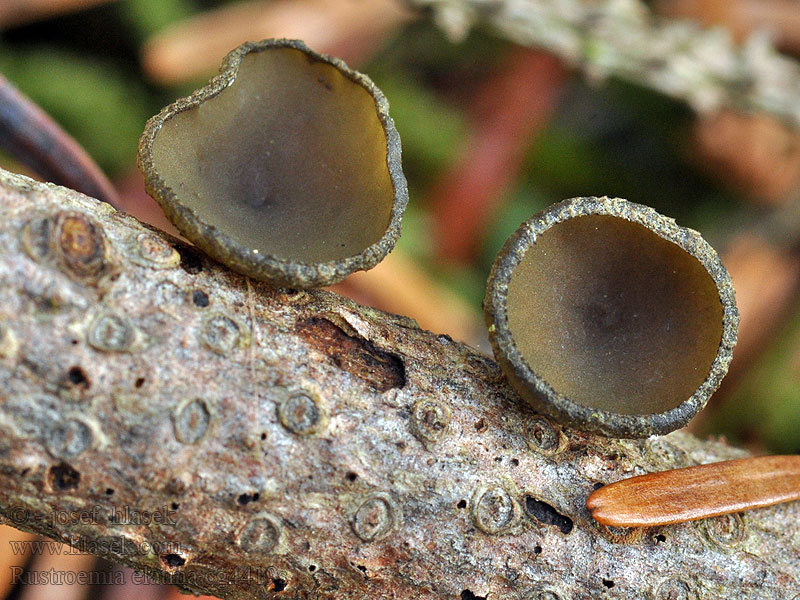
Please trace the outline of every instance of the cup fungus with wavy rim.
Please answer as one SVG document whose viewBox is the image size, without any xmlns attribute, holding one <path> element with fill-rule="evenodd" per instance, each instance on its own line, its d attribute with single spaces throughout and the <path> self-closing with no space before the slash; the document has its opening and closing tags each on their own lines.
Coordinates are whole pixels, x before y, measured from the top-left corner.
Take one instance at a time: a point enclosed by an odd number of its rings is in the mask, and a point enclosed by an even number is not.
<svg viewBox="0 0 800 600">
<path fill-rule="evenodd" d="M 738 316 L 732 283 L 715 250 L 695 231 L 682 227 L 649 207 L 618 199 L 588 197 L 566 200 L 527 220 L 509 239 L 494 262 L 483 307 L 494 353 L 514 389 L 540 412 L 577 429 L 626 438 L 664 434 L 683 426 L 704 406 L 727 372 L 737 334 Z"/>
<path fill-rule="evenodd" d="M 205 87 L 167 107 L 148 121 L 140 142 L 139 162 L 148 190 L 179 230 L 204 252 L 237 272 L 278 285 L 298 288 L 327 285 L 343 279 L 349 273 L 374 267 L 395 245 L 408 196 L 406 181 L 402 172 L 400 138 L 388 113 L 388 100 L 368 77 L 348 68 L 342 60 L 316 53 L 297 40 L 269 40 L 241 45 L 227 56 L 218 75 Z"/>
</svg>

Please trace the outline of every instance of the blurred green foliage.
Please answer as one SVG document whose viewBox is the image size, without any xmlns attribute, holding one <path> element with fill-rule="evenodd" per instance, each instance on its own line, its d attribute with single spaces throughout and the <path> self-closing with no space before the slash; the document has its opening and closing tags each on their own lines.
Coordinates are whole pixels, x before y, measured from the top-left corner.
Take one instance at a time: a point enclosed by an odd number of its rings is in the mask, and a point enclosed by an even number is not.
<svg viewBox="0 0 800 600">
<path fill-rule="evenodd" d="M 390 100 L 390 112 L 401 137 L 403 149 L 403 168 L 409 182 L 411 195 L 418 197 L 433 180 L 455 157 L 457 151 L 466 140 L 467 126 L 463 113 L 437 96 L 432 90 L 420 85 L 401 71 L 382 71 L 373 77 L 374 81 Z"/>
<path fill-rule="evenodd" d="M 0 71 L 23 92 L 61 124 L 93 157 L 104 170 L 113 175 L 133 167 L 139 136 L 152 111 L 146 88 L 136 81 L 120 72 L 114 65 L 97 57 L 80 55 L 52 46 L 39 46 L 23 48 L 11 48 L 0 44 Z"/>
<path fill-rule="evenodd" d="M 68 15 L 40 24 L 29 25 L 0 37 L 0 71 L 21 91 L 47 112 L 84 147 L 100 166 L 111 176 L 120 175 L 134 167 L 139 137 L 147 119 L 180 94 L 148 86 L 138 67 L 138 56 L 121 54 L 127 49 L 135 50 L 148 37 L 169 24 L 198 12 L 202 7 L 191 0 L 121 0 L 112 4 L 85 11 L 85 20 L 80 15 Z M 107 30 L 94 31 L 97 22 L 106 24 Z"/>
<path fill-rule="evenodd" d="M 145 41 L 149 36 L 170 25 L 194 14 L 198 11 L 198 5 L 190 0 L 159 0 L 155 2 L 151 0 L 119 0 L 118 5 L 118 10 L 125 23 L 130 27 L 132 34 L 136 36 L 138 40 Z"/>
<path fill-rule="evenodd" d="M 787 453 L 800 453 L 800 389 L 798 385 L 800 378 L 800 313 L 797 313 L 778 337 L 765 357 L 750 371 L 719 410 L 715 411 L 709 431 L 724 433 L 731 441 L 740 443 L 757 441 L 772 452 Z"/>
</svg>

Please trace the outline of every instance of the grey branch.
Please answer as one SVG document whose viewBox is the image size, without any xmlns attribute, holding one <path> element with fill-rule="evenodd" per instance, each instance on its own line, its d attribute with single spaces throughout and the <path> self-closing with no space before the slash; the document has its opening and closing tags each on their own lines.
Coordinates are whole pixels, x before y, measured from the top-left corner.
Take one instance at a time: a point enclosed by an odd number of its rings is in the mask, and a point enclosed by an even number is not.
<svg viewBox="0 0 800 600">
<path fill-rule="evenodd" d="M 128 565 L 188 590 L 230 598 L 445 599 L 476 598 L 546 599 L 789 598 L 800 591 L 800 504 L 789 504 L 709 520 L 643 530 L 609 530 L 592 521 L 584 502 L 596 485 L 651 471 L 742 456 L 744 452 L 682 434 L 637 441 L 601 438 L 557 426 L 527 409 L 507 386 L 495 363 L 467 346 L 418 328 L 412 320 L 363 307 L 328 292 L 274 289 L 233 274 L 171 238 L 74 191 L 0 171 L 0 512 L 6 521 Z"/>
<path fill-rule="evenodd" d="M 656 16 L 639 0 L 410 0 L 415 6 L 433 8 L 438 23 L 455 39 L 460 39 L 477 23 L 485 24 L 498 34 L 521 45 L 538 47 L 552 52 L 569 64 L 580 68 L 596 81 L 613 76 L 645 86 L 687 103 L 700 113 L 729 107 L 744 112 L 760 111 L 770 114 L 796 127 L 800 127 L 800 65 L 777 51 L 765 31 L 752 34 L 742 46 L 735 43 L 729 31 L 722 28 L 703 28 L 688 20 L 667 19 Z"/>
</svg>

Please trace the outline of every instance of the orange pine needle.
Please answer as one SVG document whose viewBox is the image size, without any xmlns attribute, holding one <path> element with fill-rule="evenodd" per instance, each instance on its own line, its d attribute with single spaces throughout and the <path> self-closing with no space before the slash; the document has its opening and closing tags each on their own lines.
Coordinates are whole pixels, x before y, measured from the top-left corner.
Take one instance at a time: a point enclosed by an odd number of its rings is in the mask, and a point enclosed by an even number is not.
<svg viewBox="0 0 800 600">
<path fill-rule="evenodd" d="M 619 481 L 596 490 L 587 499 L 586 506 L 598 522 L 609 526 L 630 527 L 664 525 L 722 515 L 800 499 L 800 456 L 765 456 L 727 461 L 649 474 Z"/>
</svg>

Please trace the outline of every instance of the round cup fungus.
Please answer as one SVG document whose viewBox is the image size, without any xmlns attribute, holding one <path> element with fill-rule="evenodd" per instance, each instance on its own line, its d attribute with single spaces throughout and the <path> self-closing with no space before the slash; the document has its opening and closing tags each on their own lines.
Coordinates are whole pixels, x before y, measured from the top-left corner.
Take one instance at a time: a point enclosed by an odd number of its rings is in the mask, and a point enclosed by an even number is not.
<svg viewBox="0 0 800 600">
<path fill-rule="evenodd" d="M 496 259 L 489 278 L 484 308 L 494 354 L 513 387 L 539 411 L 571 427 L 617 437 L 641 437 L 666 433 L 685 425 L 705 404 L 727 371 L 737 335 L 738 317 L 731 280 L 714 249 L 696 232 L 682 227 L 648 207 L 617 199 L 588 197 L 566 200 L 529 219 L 511 236 Z"/>
<path fill-rule="evenodd" d="M 179 230 L 200 249 L 237 272 L 281 286 L 300 288 L 327 285 L 343 279 L 349 273 L 374 267 L 394 246 L 409 193 L 401 167 L 400 138 L 388 113 L 388 102 L 369 77 L 348 68 L 341 60 L 316 53 L 297 40 L 267 40 L 240 46 L 227 56 L 219 74 L 205 87 L 167 107 L 148 121 L 140 142 L 139 162 L 148 190 Z"/>
</svg>

